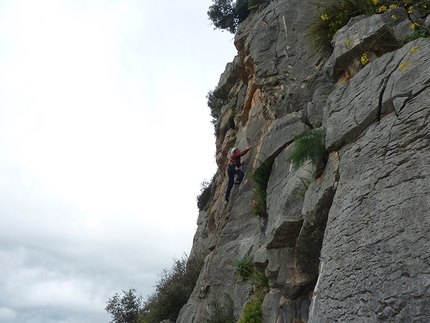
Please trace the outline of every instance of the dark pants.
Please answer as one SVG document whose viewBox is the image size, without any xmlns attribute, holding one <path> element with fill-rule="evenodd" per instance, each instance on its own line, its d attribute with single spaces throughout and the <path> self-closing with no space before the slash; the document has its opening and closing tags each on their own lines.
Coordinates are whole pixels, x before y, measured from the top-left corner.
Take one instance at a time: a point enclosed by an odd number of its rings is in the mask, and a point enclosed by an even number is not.
<svg viewBox="0 0 430 323">
<path fill-rule="evenodd" d="M 236 184 L 240 184 L 243 179 L 244 175 L 244 172 L 238 168 L 237 169 L 235 165 L 229 165 L 227 171 L 229 179 L 228 185 L 225 198 L 227 202 L 229 199 L 230 193 L 232 188 L 235 183 L 235 175 L 237 175 Z"/>
</svg>

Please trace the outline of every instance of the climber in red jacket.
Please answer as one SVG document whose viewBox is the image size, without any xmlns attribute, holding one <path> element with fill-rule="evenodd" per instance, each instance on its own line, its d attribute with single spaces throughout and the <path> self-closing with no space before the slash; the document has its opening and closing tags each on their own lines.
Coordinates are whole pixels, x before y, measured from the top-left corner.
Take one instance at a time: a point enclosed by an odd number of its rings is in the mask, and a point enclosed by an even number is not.
<svg viewBox="0 0 430 323">
<path fill-rule="evenodd" d="M 252 147 L 249 147 L 242 151 L 241 151 L 236 147 L 231 150 L 232 155 L 230 159 L 227 171 L 228 173 L 229 180 L 227 189 L 225 199 L 228 203 L 231 190 L 234 184 L 238 185 L 241 183 L 244 176 L 244 172 L 238 168 L 242 165 L 244 164 L 241 162 L 241 156 L 245 155 L 251 148 Z M 235 179 L 235 175 L 237 175 L 236 181 Z"/>
</svg>

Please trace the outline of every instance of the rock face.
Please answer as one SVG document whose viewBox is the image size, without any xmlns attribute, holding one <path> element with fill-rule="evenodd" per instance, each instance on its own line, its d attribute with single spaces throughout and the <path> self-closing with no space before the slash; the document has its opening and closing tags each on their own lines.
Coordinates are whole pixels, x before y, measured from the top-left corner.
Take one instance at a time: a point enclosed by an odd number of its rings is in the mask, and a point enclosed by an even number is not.
<svg viewBox="0 0 430 323">
<path fill-rule="evenodd" d="M 206 209 L 200 212 L 190 257 L 203 254 L 206 258 L 195 289 L 188 302 L 182 309 L 177 323 L 203 322 L 210 313 L 210 302 L 228 294 L 233 300 L 235 317 L 240 319 L 244 306 L 257 289 L 255 281 L 239 278 L 236 262 L 247 257 L 267 278 L 269 284 L 261 289 L 265 296 L 261 306 L 263 323 L 340 322 L 430 322 L 430 253 L 429 249 L 430 205 L 430 38 L 420 38 L 399 46 L 397 41 L 409 33 L 403 26 L 415 21 L 405 10 L 397 8 L 380 15 L 356 17 L 333 37 L 334 54 L 325 62 L 319 58 L 311 58 L 307 53 L 305 27 L 315 11 L 313 0 L 274 0 L 264 9 L 248 18 L 239 28 L 235 38 L 238 55 L 227 66 L 214 93 L 222 106 L 216 128 L 217 162 L 219 169 L 212 182 L 212 198 Z M 224 199 L 227 183 L 226 169 L 230 150 L 233 146 L 243 148 L 253 146 L 244 158 L 244 172 L 250 173 L 262 165 L 268 166 L 270 173 L 265 190 L 266 213 L 258 217 L 253 215 L 256 185 L 250 176 L 245 176 L 243 183 L 234 187 L 228 205 Z M 295 169 L 288 160 L 296 146 L 295 136 L 320 126 L 326 133 L 325 146 L 330 154 L 321 173 L 310 161 Z M 359 63 L 364 48 L 373 53 L 365 66 Z M 382 31 L 385 37 L 380 44 L 371 43 Z"/>
</svg>

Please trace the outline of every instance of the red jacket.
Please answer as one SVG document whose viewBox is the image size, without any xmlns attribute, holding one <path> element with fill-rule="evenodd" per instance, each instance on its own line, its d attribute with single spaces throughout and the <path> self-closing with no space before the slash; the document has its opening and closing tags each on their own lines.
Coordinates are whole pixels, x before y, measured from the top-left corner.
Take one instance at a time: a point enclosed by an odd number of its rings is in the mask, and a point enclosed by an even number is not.
<svg viewBox="0 0 430 323">
<path fill-rule="evenodd" d="M 241 156 L 245 155 L 250 149 L 251 148 L 248 148 L 242 151 L 237 150 L 231 157 L 229 163 L 229 164 L 233 164 L 237 167 L 239 167 L 244 163 L 241 163 Z"/>
</svg>

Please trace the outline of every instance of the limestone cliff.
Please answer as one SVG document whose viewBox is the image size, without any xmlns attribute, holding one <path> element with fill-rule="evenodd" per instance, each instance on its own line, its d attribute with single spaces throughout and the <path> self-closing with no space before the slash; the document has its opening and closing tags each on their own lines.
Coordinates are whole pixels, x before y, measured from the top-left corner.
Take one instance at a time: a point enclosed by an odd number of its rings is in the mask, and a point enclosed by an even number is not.
<svg viewBox="0 0 430 323">
<path fill-rule="evenodd" d="M 333 39 L 334 51 L 329 60 L 309 56 L 305 29 L 316 8 L 313 0 L 274 0 L 265 8 L 254 14 L 239 26 L 234 41 L 239 54 L 227 66 L 214 93 L 223 105 L 217 122 L 216 157 L 219 169 L 212 182 L 212 197 L 206 209 L 200 212 L 191 255 L 205 254 L 206 259 L 195 289 L 188 302 L 181 310 L 177 323 L 201 322 L 211 298 L 227 294 L 234 300 L 234 312 L 237 318 L 241 317 L 243 307 L 256 288 L 254 282 L 239 277 L 235 263 L 246 256 L 268 277 L 268 286 L 264 291 L 262 322 L 273 323 L 312 322 L 430 322 L 430 209 L 430 153 L 429 149 L 430 83 L 430 38 L 420 38 L 399 46 L 392 46 L 400 36 L 408 32 L 406 26 L 413 22 L 411 16 L 397 8 L 395 22 L 393 12 L 370 16 L 357 17 L 336 33 Z M 229 204 L 224 199 L 227 183 L 226 169 L 230 150 L 233 146 L 241 149 L 252 145 L 251 151 L 244 157 L 243 169 L 247 174 L 263 164 L 269 165 L 270 175 L 267 185 L 266 214 L 259 217 L 253 215 L 254 181 L 247 175 L 242 184 L 233 188 Z M 295 170 L 288 161 L 294 148 L 296 135 L 315 128 L 326 129 L 325 143 L 329 156 L 322 170 L 307 162 Z M 369 62 L 360 65 L 360 57 L 365 49 Z"/>
</svg>

